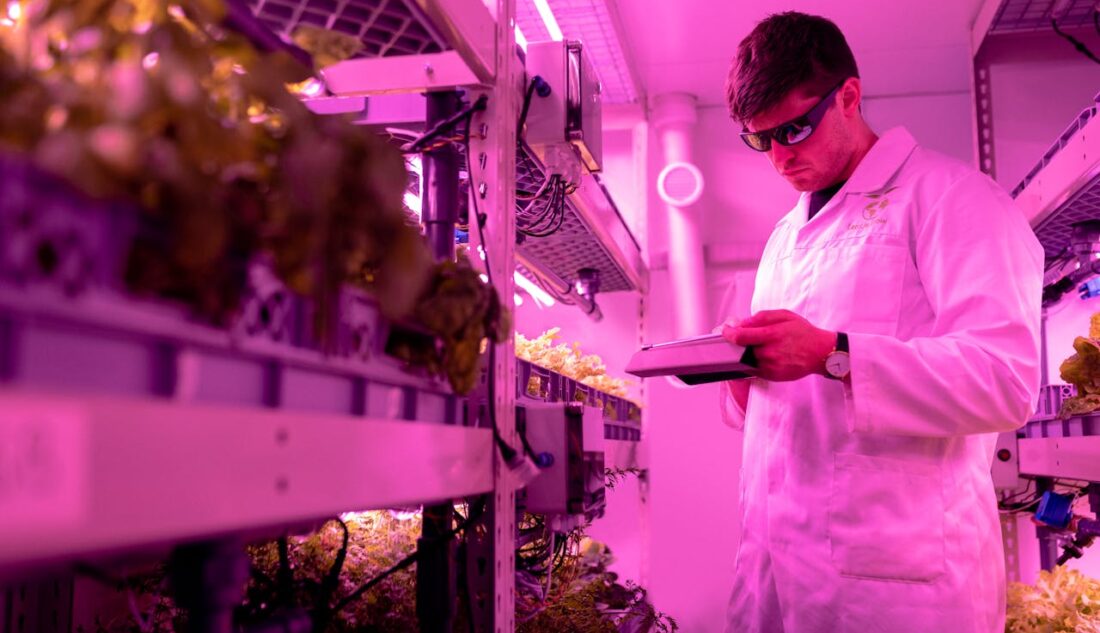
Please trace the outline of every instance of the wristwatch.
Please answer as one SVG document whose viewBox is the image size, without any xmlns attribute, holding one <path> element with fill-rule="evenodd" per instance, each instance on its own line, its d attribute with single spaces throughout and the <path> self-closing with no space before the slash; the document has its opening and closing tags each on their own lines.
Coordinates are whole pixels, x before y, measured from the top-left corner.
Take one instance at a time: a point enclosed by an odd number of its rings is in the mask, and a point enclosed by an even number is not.
<svg viewBox="0 0 1100 633">
<path fill-rule="evenodd" d="M 838 331 L 837 336 L 836 349 L 826 356 L 825 362 L 825 366 L 827 374 L 832 377 L 839 380 L 844 380 L 850 373 L 850 362 L 848 337 L 846 333 Z"/>
</svg>

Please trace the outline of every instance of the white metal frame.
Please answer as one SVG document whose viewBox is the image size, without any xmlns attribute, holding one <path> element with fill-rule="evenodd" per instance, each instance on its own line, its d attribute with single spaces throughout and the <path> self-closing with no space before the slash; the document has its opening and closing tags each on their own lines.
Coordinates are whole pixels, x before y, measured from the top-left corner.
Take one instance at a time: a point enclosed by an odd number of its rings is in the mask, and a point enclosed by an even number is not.
<svg viewBox="0 0 1100 633">
<path fill-rule="evenodd" d="M 482 84 L 484 80 L 470 68 L 466 60 L 456 51 L 444 51 L 439 53 L 385 57 L 352 59 L 333 65 L 322 72 L 327 87 L 334 94 L 343 97 L 445 89 L 468 85 Z"/>
<path fill-rule="evenodd" d="M 478 209 L 487 215 L 482 231 L 489 272 L 497 292 L 503 297 L 511 297 L 514 292 L 515 250 L 515 225 L 516 137 L 515 122 L 519 116 L 517 96 L 522 90 L 522 74 L 516 55 L 513 29 L 516 0 L 496 0 L 496 36 L 495 77 L 486 111 L 472 120 L 473 132 L 468 160 L 472 184 L 470 194 Z M 494 451 L 494 490 L 492 519 L 493 559 L 490 563 L 494 574 L 493 628 L 496 633 L 510 633 L 515 630 L 515 495 L 517 484 L 499 451 Z M 488 403 L 494 410 L 498 433 L 509 446 L 519 446 L 515 425 L 515 385 L 517 368 L 513 338 L 509 336 L 495 347 L 493 373 L 495 402 Z M 476 246 L 480 240 L 473 215 L 475 204 L 471 204 L 471 240 Z"/>
<path fill-rule="evenodd" d="M 1018 444 L 1019 466 L 1021 474 L 1033 476 L 1096 482 L 1100 481 L 1100 436 L 1085 436 L 1083 437 L 1049 438 L 1030 438 L 1020 439 Z"/>
<path fill-rule="evenodd" d="M 430 54 L 354 59 L 335 64 L 324 71 L 326 83 L 330 91 L 339 96 L 356 96 L 397 92 L 419 92 L 472 85 L 492 85 L 499 71 L 497 53 L 499 45 L 496 24 L 482 0 L 414 0 L 454 50 Z"/>
<path fill-rule="evenodd" d="M 1022 210 L 1032 226 L 1036 226 L 1048 217 L 1071 197 L 1100 173 L 1100 117 L 1093 117 L 1078 129 L 1062 148 L 1016 198 L 1017 206 Z"/>
<path fill-rule="evenodd" d="M 70 396 L 7 390 L 0 392 L 0 556 L 0 567 L 7 575 L 39 562 L 211 537 L 235 531 L 284 526 L 328 518 L 347 511 L 389 507 L 470 496 L 493 489 L 491 433 L 486 429 L 250 408 L 186 405 L 169 401 Z"/>
<path fill-rule="evenodd" d="M 641 292 L 646 292 L 648 288 L 648 272 L 642 254 L 640 246 L 631 234 L 624 221 L 609 200 L 598 180 L 590 174 L 583 173 L 579 188 L 569 197 L 581 219 L 605 247 L 605 249 L 614 262 L 619 265 L 630 283 Z"/>
</svg>

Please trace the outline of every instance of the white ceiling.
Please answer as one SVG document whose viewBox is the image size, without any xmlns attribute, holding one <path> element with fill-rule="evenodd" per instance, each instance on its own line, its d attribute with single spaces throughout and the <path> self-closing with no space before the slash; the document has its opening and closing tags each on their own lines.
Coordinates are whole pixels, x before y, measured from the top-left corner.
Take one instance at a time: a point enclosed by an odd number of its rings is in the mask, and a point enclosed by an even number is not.
<svg viewBox="0 0 1100 633">
<path fill-rule="evenodd" d="M 753 2 L 723 0 L 616 0 L 624 29 L 628 55 L 632 55 L 644 89 L 651 97 L 668 92 L 685 92 L 696 95 L 704 106 L 724 106 L 724 86 L 729 64 L 741 39 L 746 36 L 757 22 L 772 13 L 793 10 L 822 15 L 835 21 L 845 34 L 857 58 L 868 98 L 891 95 L 963 92 L 969 90 L 969 31 L 982 0 L 850 0 L 829 2 L 824 0 L 757 0 Z"/>
</svg>

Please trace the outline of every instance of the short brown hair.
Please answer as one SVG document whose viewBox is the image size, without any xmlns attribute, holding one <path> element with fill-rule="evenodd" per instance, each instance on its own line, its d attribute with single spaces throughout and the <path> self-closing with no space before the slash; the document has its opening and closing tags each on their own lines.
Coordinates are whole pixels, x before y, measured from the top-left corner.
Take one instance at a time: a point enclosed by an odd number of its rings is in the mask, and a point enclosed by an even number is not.
<svg viewBox="0 0 1100 633">
<path fill-rule="evenodd" d="M 776 105 L 795 89 L 802 88 L 824 94 L 847 78 L 859 76 L 856 62 L 843 34 L 833 22 L 825 18 L 796 12 L 773 14 L 760 22 L 740 44 L 727 82 L 727 101 L 731 116 L 742 124 Z"/>
</svg>

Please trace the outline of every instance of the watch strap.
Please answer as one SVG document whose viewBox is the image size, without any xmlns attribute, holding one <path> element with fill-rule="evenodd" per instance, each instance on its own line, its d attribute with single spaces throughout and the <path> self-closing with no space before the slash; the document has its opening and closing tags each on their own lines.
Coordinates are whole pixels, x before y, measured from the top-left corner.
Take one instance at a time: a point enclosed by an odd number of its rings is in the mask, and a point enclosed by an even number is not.
<svg viewBox="0 0 1100 633">
<path fill-rule="evenodd" d="M 848 335 L 843 332 L 838 332 L 837 335 L 836 347 L 835 351 L 849 353 L 849 344 Z"/>
</svg>

